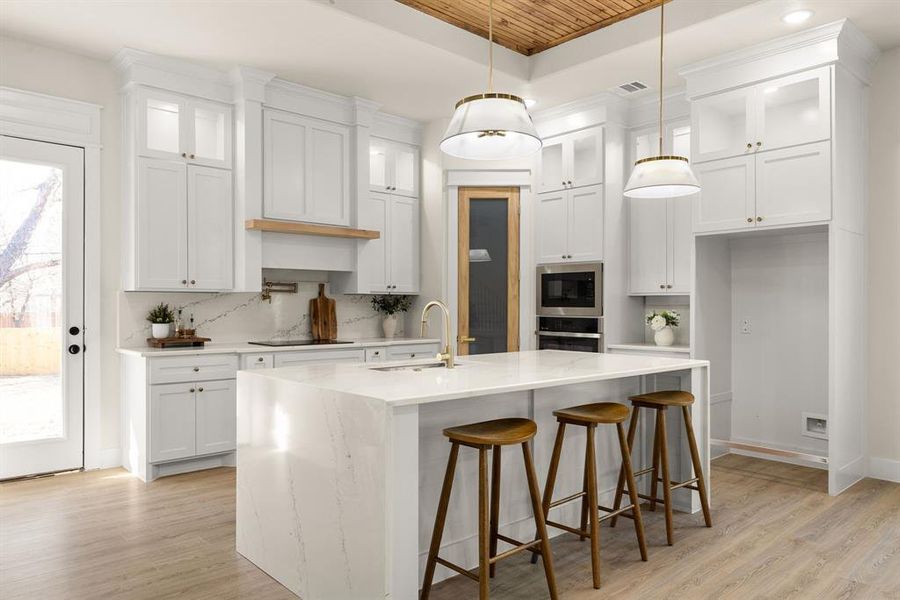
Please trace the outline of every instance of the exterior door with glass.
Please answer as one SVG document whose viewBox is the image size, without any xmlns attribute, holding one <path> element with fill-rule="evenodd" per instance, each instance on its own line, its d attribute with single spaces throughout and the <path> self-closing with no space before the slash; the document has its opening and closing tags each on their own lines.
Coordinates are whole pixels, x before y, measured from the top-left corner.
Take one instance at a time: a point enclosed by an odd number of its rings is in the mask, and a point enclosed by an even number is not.
<svg viewBox="0 0 900 600">
<path fill-rule="evenodd" d="M 83 418 L 84 156 L 81 148 L 0 136 L 0 479 L 82 468 L 83 464 Z"/>
<path fill-rule="evenodd" d="M 460 188 L 458 218 L 458 355 L 519 351 L 519 188 Z"/>
</svg>

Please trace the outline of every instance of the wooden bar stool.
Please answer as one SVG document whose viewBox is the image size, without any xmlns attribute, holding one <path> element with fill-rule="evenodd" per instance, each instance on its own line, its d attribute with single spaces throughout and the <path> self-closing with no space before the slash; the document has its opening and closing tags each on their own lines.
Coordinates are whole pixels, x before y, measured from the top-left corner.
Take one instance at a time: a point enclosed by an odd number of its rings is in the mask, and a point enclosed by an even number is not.
<svg viewBox="0 0 900 600">
<path fill-rule="evenodd" d="M 687 488 L 698 492 L 706 526 L 711 528 L 712 524 L 709 508 L 707 492 L 689 408 L 694 403 L 694 397 L 691 393 L 683 391 L 660 391 L 633 396 L 629 398 L 634 408 L 628 430 L 628 443 L 630 448 L 633 443 L 636 432 L 639 409 L 648 408 L 656 411 L 652 466 L 638 471 L 633 475 L 640 476 L 651 472 L 651 495 L 638 494 L 639 497 L 650 501 L 650 510 L 655 511 L 656 502 L 663 501 L 665 509 L 667 544 L 672 545 L 674 540 L 672 512 L 671 491 L 680 488 Z M 671 406 L 681 407 L 690 449 L 695 477 L 681 482 L 672 482 L 669 472 L 666 420 L 667 409 Z M 632 479 L 625 480 L 625 473 L 623 468 L 620 472 L 614 504 L 614 508 L 618 508 L 623 494 L 623 488 L 627 482 L 629 495 L 633 498 L 632 488 L 634 484 Z M 663 484 L 663 500 L 657 499 L 657 485 L 660 480 Z M 615 518 L 610 524 L 615 527 Z"/>
<path fill-rule="evenodd" d="M 444 429 L 443 433 L 450 439 L 452 445 L 441 493 L 420 598 L 426 600 L 429 596 L 436 565 L 438 563 L 479 582 L 479 599 L 489 599 L 489 578 L 494 576 L 496 562 L 525 550 L 537 553 L 543 557 L 545 573 L 551 599 L 558 599 L 554 575 L 551 551 L 544 518 L 537 479 L 528 443 L 535 435 L 537 427 L 533 420 L 521 418 L 506 418 Z M 438 556 L 460 444 L 479 450 L 479 568 L 475 574 Z M 498 533 L 501 468 L 501 446 L 521 444 L 529 490 L 538 534 L 535 541 L 523 543 Z M 488 509 L 487 453 L 493 449 L 490 505 Z M 497 554 L 498 539 L 511 544 L 513 548 Z"/>
<path fill-rule="evenodd" d="M 604 402 L 584 405 L 558 410 L 553 413 L 559 423 L 543 498 L 543 509 L 546 516 L 550 509 L 576 500 L 581 499 L 581 523 L 579 529 L 547 519 L 546 524 L 577 535 L 582 539 L 589 538 L 591 542 L 593 588 L 600 588 L 599 526 L 602 521 L 620 515 L 633 519 L 642 561 L 647 561 L 647 551 L 640 508 L 632 473 L 630 450 L 622 424 L 628 417 L 629 409 L 621 404 Z M 622 469 L 628 479 L 631 504 L 625 507 L 608 508 L 599 505 L 597 492 L 595 445 L 595 432 L 598 424 L 616 424 L 622 460 Z M 565 432 L 566 425 L 583 426 L 588 430 L 584 468 L 583 491 L 556 501 L 552 499 Z M 607 513 L 600 517 L 599 509 Z M 536 556 L 532 556 L 532 562 L 536 562 Z"/>
</svg>

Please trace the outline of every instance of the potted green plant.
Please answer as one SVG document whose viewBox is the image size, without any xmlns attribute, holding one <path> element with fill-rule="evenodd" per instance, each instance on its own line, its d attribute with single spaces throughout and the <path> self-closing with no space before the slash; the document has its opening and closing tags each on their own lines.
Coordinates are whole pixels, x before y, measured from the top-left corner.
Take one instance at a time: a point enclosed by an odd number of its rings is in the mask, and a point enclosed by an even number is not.
<svg viewBox="0 0 900 600">
<path fill-rule="evenodd" d="M 170 333 L 171 325 L 174 321 L 174 313 L 168 304 L 160 303 L 149 311 L 146 318 L 151 324 L 151 333 L 153 338 L 160 339 L 169 337 Z"/>
<path fill-rule="evenodd" d="M 374 310 L 384 315 L 382 326 L 383 332 L 385 337 L 390 338 L 394 336 L 396 332 L 398 317 L 398 313 L 406 312 L 410 309 L 412 302 L 412 297 L 407 295 L 389 295 L 374 295 L 371 301 Z"/>
<path fill-rule="evenodd" d="M 671 346 L 674 341 L 674 332 L 673 328 L 679 325 L 680 316 L 677 312 L 668 310 L 647 312 L 646 321 L 654 332 L 654 341 L 656 345 L 663 346 Z"/>
</svg>

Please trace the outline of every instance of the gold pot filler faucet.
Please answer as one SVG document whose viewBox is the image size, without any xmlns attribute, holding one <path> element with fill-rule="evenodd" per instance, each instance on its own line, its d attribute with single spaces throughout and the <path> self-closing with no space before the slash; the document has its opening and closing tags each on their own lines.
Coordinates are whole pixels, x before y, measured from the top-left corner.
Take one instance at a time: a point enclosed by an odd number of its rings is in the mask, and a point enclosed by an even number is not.
<svg viewBox="0 0 900 600">
<path fill-rule="evenodd" d="M 434 300 L 427 303 L 422 312 L 421 323 L 421 337 L 425 338 L 427 331 L 427 317 L 430 310 L 434 307 L 439 307 L 443 314 L 443 319 L 444 339 L 447 341 L 443 352 L 437 354 L 437 359 L 445 363 L 446 368 L 454 368 L 454 356 L 451 341 L 451 335 L 450 312 L 446 305 L 439 301 Z"/>
</svg>

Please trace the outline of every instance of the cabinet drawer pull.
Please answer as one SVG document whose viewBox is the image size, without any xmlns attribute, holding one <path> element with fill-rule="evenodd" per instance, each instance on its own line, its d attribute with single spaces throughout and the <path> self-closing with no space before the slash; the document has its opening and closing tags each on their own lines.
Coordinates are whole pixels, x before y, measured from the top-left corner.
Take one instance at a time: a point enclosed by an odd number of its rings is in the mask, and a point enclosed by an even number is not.
<svg viewBox="0 0 900 600">
<path fill-rule="evenodd" d="M 198 367 L 194 367 L 193 370 L 195 372 L 199 372 L 200 368 Z"/>
<path fill-rule="evenodd" d="M 257 361 L 260 362 L 264 362 L 264 358 L 262 357 L 258 357 Z"/>
<path fill-rule="evenodd" d="M 411 358 L 415 358 L 416 357 L 416 353 L 411 353 L 410 356 Z"/>
</svg>

